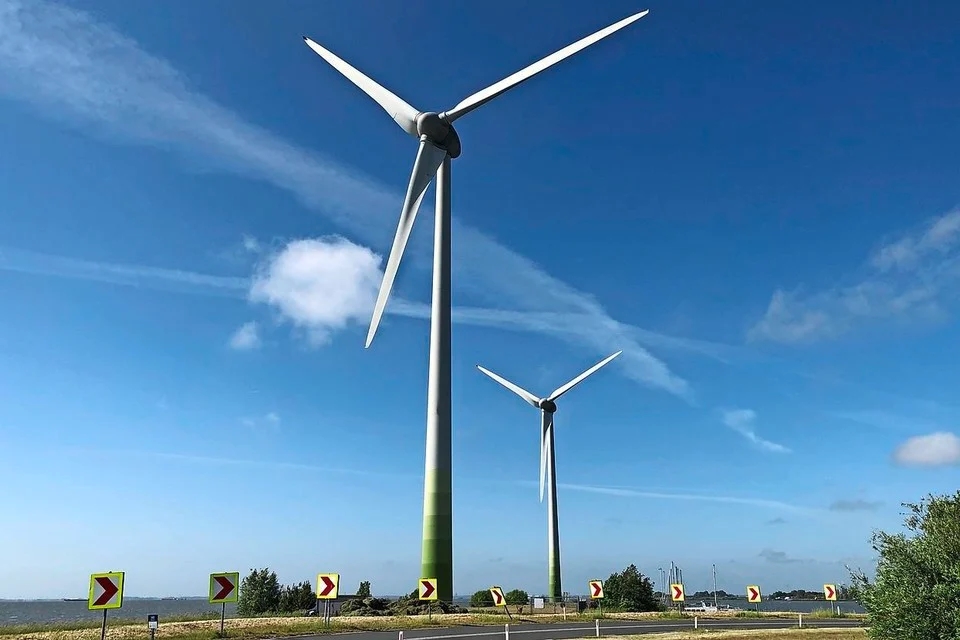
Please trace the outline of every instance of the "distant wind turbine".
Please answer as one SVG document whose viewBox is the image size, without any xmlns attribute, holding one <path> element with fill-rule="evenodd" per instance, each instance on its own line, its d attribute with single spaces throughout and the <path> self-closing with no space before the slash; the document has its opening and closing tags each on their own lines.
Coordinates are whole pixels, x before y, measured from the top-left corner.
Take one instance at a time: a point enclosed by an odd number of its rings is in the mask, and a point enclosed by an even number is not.
<svg viewBox="0 0 960 640">
<path fill-rule="evenodd" d="M 541 411 L 540 470 L 540 502 L 543 502 L 546 471 L 549 467 L 549 482 L 547 486 L 548 502 L 548 596 L 554 603 L 562 597 L 557 502 L 557 489 L 555 455 L 554 422 L 553 415 L 557 409 L 556 400 L 623 352 L 619 351 L 604 359 L 557 389 L 545 398 L 539 398 L 524 389 L 479 365 L 479 370 Z"/>
<path fill-rule="evenodd" d="M 394 241 L 387 261 L 366 339 L 366 347 L 370 346 L 380 322 L 421 202 L 431 181 L 437 177 L 434 240 L 433 282 L 427 404 L 427 416 L 421 576 L 436 578 L 439 600 L 453 601 L 451 417 L 450 345 L 451 301 L 451 160 L 461 155 L 461 141 L 453 125 L 454 121 L 552 66 L 637 21 L 649 12 L 645 10 L 625 18 L 557 51 L 464 99 L 450 109 L 440 113 L 417 109 L 305 35 L 303 40 L 311 49 L 376 102 L 406 133 L 420 140 L 407 188 Z M 355 142 L 373 151 L 380 146 L 359 132 L 354 137 Z M 430 78 L 431 67 L 426 64 L 411 67 L 409 72 Z M 420 37 L 430 39 L 430 28 L 455 29 L 455 25 L 425 25 Z M 432 65 L 442 64 L 442 53 L 436 52 Z"/>
</svg>

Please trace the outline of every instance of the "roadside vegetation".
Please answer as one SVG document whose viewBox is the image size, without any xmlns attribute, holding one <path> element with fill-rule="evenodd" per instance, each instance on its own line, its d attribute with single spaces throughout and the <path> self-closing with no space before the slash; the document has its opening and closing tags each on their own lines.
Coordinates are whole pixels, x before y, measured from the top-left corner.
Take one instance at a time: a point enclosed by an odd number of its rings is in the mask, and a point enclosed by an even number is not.
<svg viewBox="0 0 960 640">
<path fill-rule="evenodd" d="M 871 542 L 879 561 L 872 581 L 860 568 L 852 572 L 851 596 L 866 609 L 867 615 L 839 614 L 825 607 L 802 615 L 807 619 L 849 618 L 863 620 L 864 627 L 844 629 L 753 630 L 741 632 L 715 630 L 641 636 L 669 640 L 707 636 L 732 640 L 751 638 L 859 640 L 869 637 L 874 640 L 960 638 L 960 491 L 951 496 L 929 496 L 918 504 L 906 504 L 905 530 L 897 533 L 875 532 Z M 330 632 L 395 630 L 464 625 L 501 625 L 509 620 L 503 608 L 495 608 L 488 590 L 475 592 L 469 610 L 450 603 L 420 603 L 415 591 L 396 599 L 374 597 L 369 581 L 361 582 L 354 597 L 341 603 L 341 611 L 327 626 L 319 617 L 304 615 L 317 604 L 310 582 L 282 586 L 270 569 L 254 569 L 241 582 L 238 618 L 226 620 L 227 637 L 243 640 Z M 585 621 L 600 617 L 612 619 L 691 618 L 695 616 L 664 609 L 649 579 L 633 564 L 606 579 L 601 613 L 598 601 L 590 601 L 584 612 L 567 609 L 566 621 Z M 60 625 L 0 626 L 0 640 L 99 640 L 99 620 Z M 213 640 L 219 631 L 219 616 L 213 611 L 183 619 L 165 618 L 158 635 L 165 640 Z M 549 610 L 532 610 L 528 593 L 515 589 L 504 592 L 514 622 L 549 622 L 565 620 L 563 616 Z M 142 640 L 146 632 L 142 621 L 121 621 L 122 613 L 109 619 L 108 640 Z M 798 614 L 747 611 L 694 614 L 704 620 L 717 617 L 762 618 L 770 617 L 791 618 Z M 603 636 L 609 640 L 638 636 Z"/>
<path fill-rule="evenodd" d="M 862 570 L 851 571 L 855 596 L 868 613 L 870 623 L 869 636 L 877 640 L 960 638 L 960 491 L 950 496 L 929 496 L 917 504 L 909 503 L 902 505 L 908 510 L 904 521 L 905 531 L 896 533 L 874 532 L 872 546 L 878 557 L 875 579 L 871 582 Z"/>
<path fill-rule="evenodd" d="M 470 624 L 493 624 L 493 620 L 483 620 L 480 615 L 454 615 L 434 616 L 431 621 L 425 616 L 411 616 L 368 618 L 334 618 L 329 626 L 324 626 L 321 620 L 314 618 L 292 617 L 266 618 L 243 618 L 228 620 L 226 627 L 226 638 L 238 640 L 257 640 L 305 635 L 357 631 L 388 631 L 433 627 L 445 627 Z M 862 628 L 847 629 L 814 629 L 729 631 L 705 630 L 629 636 L 602 635 L 603 640 L 682 640 L 707 637 L 728 640 L 766 639 L 777 640 L 868 640 Z M 15 633 L 8 633 L 6 628 L 1 636 L 5 640 L 99 640 L 101 630 L 98 625 L 71 629 L 65 628 L 34 630 L 22 629 Z M 162 624 L 159 636 L 166 640 L 217 640 L 219 636 L 219 619 Z M 108 628 L 108 640 L 142 640 L 146 635 L 144 624 L 140 622 L 136 624 L 114 625 Z M 501 625 L 505 620 L 501 617 L 494 622 Z M 584 633 L 592 636 L 592 629 L 587 629 Z"/>
</svg>

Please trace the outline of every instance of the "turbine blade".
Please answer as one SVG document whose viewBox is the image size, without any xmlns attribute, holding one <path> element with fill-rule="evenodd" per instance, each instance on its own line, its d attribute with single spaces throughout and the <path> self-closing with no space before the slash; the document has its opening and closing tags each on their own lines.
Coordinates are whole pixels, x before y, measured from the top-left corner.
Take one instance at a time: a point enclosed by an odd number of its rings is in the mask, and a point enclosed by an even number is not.
<svg viewBox="0 0 960 640">
<path fill-rule="evenodd" d="M 387 89 L 308 37 L 303 36 L 305 43 L 332 66 L 380 105 L 401 128 L 409 134 L 415 137 L 419 137 L 416 122 L 419 111 Z"/>
<path fill-rule="evenodd" d="M 554 401 L 605 365 L 621 354 L 621 350 L 604 359 L 579 375 L 575 378 L 558 388 L 548 397 L 549 400 Z"/>
<path fill-rule="evenodd" d="M 440 115 L 441 118 L 450 123 L 512 88 L 550 67 L 638 20 L 646 15 L 650 10 L 646 10 L 633 15 L 577 41 L 553 53 L 488 87 L 467 97 L 451 109 Z"/>
<path fill-rule="evenodd" d="M 393 245 L 387 261 L 366 340 L 365 348 L 369 348 L 381 320 L 406 245 L 408 240 L 418 211 L 427 187 L 446 156 L 446 151 L 437 147 L 423 138 L 418 149 Z"/>
<path fill-rule="evenodd" d="M 544 495 L 544 490 L 547 461 L 548 431 L 552 426 L 553 415 L 545 411 L 541 411 L 542 418 L 541 423 L 540 456 L 540 502 L 542 503 Z"/>
<path fill-rule="evenodd" d="M 478 369 L 485 374 L 509 390 L 510 390 L 534 407 L 539 408 L 539 398 L 524 389 L 496 374 L 477 364 Z"/>
</svg>

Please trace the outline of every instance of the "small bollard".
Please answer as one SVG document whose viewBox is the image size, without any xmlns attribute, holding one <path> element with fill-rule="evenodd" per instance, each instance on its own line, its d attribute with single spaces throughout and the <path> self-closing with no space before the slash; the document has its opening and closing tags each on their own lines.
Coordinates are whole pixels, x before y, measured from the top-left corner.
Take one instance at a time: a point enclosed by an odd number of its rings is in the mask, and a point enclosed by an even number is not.
<svg viewBox="0 0 960 640">
<path fill-rule="evenodd" d="M 600 620 L 596 618 L 595 623 L 596 633 L 596 637 L 600 638 Z"/>
<path fill-rule="evenodd" d="M 802 628 L 803 626 L 803 620 L 802 613 L 799 613 L 799 628 Z"/>
<path fill-rule="evenodd" d="M 403 640 L 403 630 L 399 631 L 399 636 L 398 640 Z"/>
<path fill-rule="evenodd" d="M 509 623 L 507 623 L 503 626 L 505 626 L 505 640 L 509 640 Z"/>
<path fill-rule="evenodd" d="M 698 618 L 696 615 L 694 618 L 694 628 L 695 630 L 698 629 Z"/>
</svg>

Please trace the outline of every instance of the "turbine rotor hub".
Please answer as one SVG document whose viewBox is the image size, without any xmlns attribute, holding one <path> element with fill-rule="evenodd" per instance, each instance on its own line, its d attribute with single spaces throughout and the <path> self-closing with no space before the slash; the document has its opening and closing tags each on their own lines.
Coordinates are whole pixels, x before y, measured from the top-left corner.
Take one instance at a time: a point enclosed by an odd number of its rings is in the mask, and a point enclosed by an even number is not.
<svg viewBox="0 0 960 640">
<path fill-rule="evenodd" d="M 557 409 L 557 405 L 553 401 L 546 399 L 542 399 L 539 403 L 541 409 L 549 414 L 553 414 Z"/>
<path fill-rule="evenodd" d="M 437 112 L 425 112 L 418 115 L 416 119 L 417 130 L 420 136 L 425 136 L 434 144 L 446 150 L 452 158 L 457 158 L 461 153 L 461 145 L 459 137 L 453 126 L 440 118 Z"/>
</svg>

